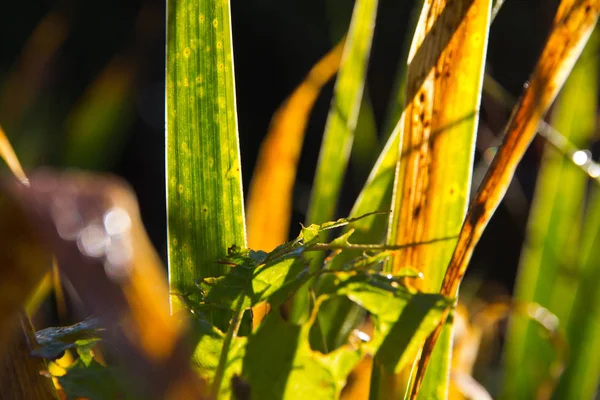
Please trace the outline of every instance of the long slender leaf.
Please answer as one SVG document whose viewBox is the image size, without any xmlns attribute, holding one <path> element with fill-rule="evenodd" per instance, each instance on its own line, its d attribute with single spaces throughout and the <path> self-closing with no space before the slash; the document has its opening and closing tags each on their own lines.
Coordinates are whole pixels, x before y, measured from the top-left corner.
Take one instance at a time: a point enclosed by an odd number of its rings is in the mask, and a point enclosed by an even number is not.
<svg viewBox="0 0 600 400">
<path fill-rule="evenodd" d="M 374 0 L 358 0 L 355 5 L 348 35 L 345 45 L 340 68 L 334 91 L 334 97 L 329 113 L 320 154 L 307 217 L 307 223 L 322 223 L 333 218 L 343 176 L 347 165 L 363 94 L 368 60 L 373 34 L 378 1 Z"/>
<path fill-rule="evenodd" d="M 286 100 L 273 116 L 269 130 L 259 152 L 256 168 L 250 185 L 247 203 L 247 223 L 248 241 L 251 248 L 269 251 L 287 240 L 291 213 L 293 188 L 295 181 L 297 165 L 304 137 L 304 132 L 311 110 L 322 88 L 334 75 L 338 71 L 344 46 L 343 40 L 323 57 L 311 70 L 305 79 Z M 253 311 L 253 326 L 257 326 L 268 310 L 268 304 L 258 304 Z"/>
<path fill-rule="evenodd" d="M 399 152 L 399 132 L 397 128 L 392 134 L 373 168 L 365 185 L 355 203 L 350 215 L 354 217 L 376 210 L 389 210 L 391 201 L 395 167 Z M 325 350 L 336 348 L 345 342 L 350 333 L 365 315 L 360 310 L 348 300 L 342 297 L 333 299 L 323 304 L 318 314 L 319 322 L 319 327 L 324 338 Z M 385 238 L 386 217 L 374 215 L 353 223 L 354 232 L 352 238 L 354 243 L 382 242 Z M 346 251 L 336 256 L 327 268 L 336 270 L 345 262 L 360 255 L 360 250 Z"/>
<path fill-rule="evenodd" d="M 402 124 L 403 137 L 395 184 L 395 197 L 390 223 L 388 243 L 409 244 L 458 235 L 466 210 L 470 185 L 473 154 L 490 20 L 491 1 L 475 1 L 460 2 L 427 1 L 424 5 L 409 54 L 407 84 L 406 107 Z M 438 291 L 456 242 L 451 240 L 430 245 L 411 247 L 394 257 L 392 272 L 408 266 L 418 269 L 424 274 L 424 280 L 416 283 L 425 291 Z M 430 370 L 421 394 L 422 398 L 433 399 L 446 397 L 450 351 L 450 341 L 440 342 L 435 359 L 435 369 Z"/>
<path fill-rule="evenodd" d="M 382 211 L 391 209 L 391 203 L 395 168 L 398 158 L 400 145 L 402 117 L 404 106 L 406 75 L 407 64 L 401 59 L 396 78 L 395 86 L 391 93 L 396 93 L 396 98 L 391 100 L 385 125 L 384 130 L 388 138 L 350 212 L 351 218 L 377 210 Z M 365 316 L 358 308 L 345 298 L 337 298 L 323 304 L 319 312 L 319 326 L 323 336 L 326 349 L 335 348 L 344 343 L 352 331 Z M 387 227 L 387 220 L 378 215 L 360 220 L 353 225 L 354 233 L 352 237 L 354 243 L 379 243 L 384 241 Z M 335 270 L 340 265 L 353 257 L 357 257 L 359 252 L 346 251 L 334 258 L 328 267 Z M 409 32 L 414 33 L 418 20 L 418 15 L 413 15 Z M 407 43 L 405 52 L 407 57 L 409 47 Z M 419 12 L 422 4 L 414 9 Z"/>
<path fill-rule="evenodd" d="M 573 309 L 573 303 L 581 284 L 579 258 L 579 246 L 587 177 L 572 161 L 548 144 L 545 149 L 529 221 L 527 240 L 521 256 L 521 261 L 515 296 L 518 301 L 524 303 L 534 302 L 550 310 L 563 323 L 568 322 L 572 312 L 579 312 Z M 577 147 L 587 147 L 595 131 L 596 112 L 598 89 L 597 75 L 598 65 L 596 56 L 598 40 L 591 40 L 567 81 L 555 107 L 552 117 L 553 126 Z M 506 396 L 533 397 L 540 389 L 547 390 L 555 380 L 549 369 L 556 357 L 555 351 L 547 341 L 540 339 L 540 332 L 535 323 L 515 315 L 511 320 L 511 327 L 507 343 L 507 371 Z M 577 397 L 569 395 L 562 398 L 591 398 L 591 391 L 586 397 L 581 391 Z M 586 376 L 590 372 L 585 368 L 579 372 Z M 571 346 L 580 340 L 569 338 Z M 586 153 L 580 152 L 573 156 L 586 157 Z M 581 357 L 576 353 L 571 353 L 571 358 Z M 571 331 L 579 335 L 580 327 Z"/>
<path fill-rule="evenodd" d="M 180 293 L 190 293 L 195 281 L 204 277 L 222 275 L 225 269 L 215 262 L 233 245 L 245 247 L 246 243 L 235 98 L 229 1 L 169 0 L 168 5 L 167 50 L 167 155 L 167 190 L 169 270 L 171 288 Z M 215 316 L 215 321 L 225 324 L 225 316 Z"/>
<path fill-rule="evenodd" d="M 600 381 L 600 364 L 596 356 L 600 351 L 600 292 L 598 288 L 600 284 L 600 273 L 598 267 L 600 256 L 598 241 L 600 237 L 600 194 L 597 188 L 593 188 L 593 195 L 590 200 L 586 212 L 585 223 L 582 233 L 580 264 L 580 284 L 577 291 L 570 317 L 565 328 L 569 344 L 569 362 L 553 397 L 557 399 L 580 399 L 592 398 L 597 392 Z"/>
<path fill-rule="evenodd" d="M 347 167 L 364 90 L 368 60 L 373 36 L 378 0 L 359 0 L 355 3 L 348 34 L 345 43 L 340 69 L 334 90 L 334 97 L 331 104 L 321 148 L 307 215 L 307 224 L 320 223 L 333 219 L 340 192 L 343 177 Z M 294 301 L 291 316 L 292 320 L 299 321 L 306 320 L 308 313 L 308 293 L 306 290 L 298 293 Z M 322 254 L 312 256 L 311 271 L 315 271 L 321 266 Z"/>
<path fill-rule="evenodd" d="M 247 201 L 247 220 L 248 241 L 250 248 L 270 251 L 287 240 L 292 202 L 291 198 L 295 181 L 297 164 L 302 146 L 305 128 L 312 108 L 322 88 L 334 75 L 338 70 L 344 46 L 343 41 L 337 45 L 312 67 L 306 78 L 285 101 L 272 118 L 268 133 L 261 146 Z"/>
<path fill-rule="evenodd" d="M 459 236 L 458 243 L 446 272 L 442 286 L 442 293 L 451 297 L 456 297 L 461 282 L 471 257 L 474 248 L 484 229 L 505 193 L 518 163 L 535 135 L 540 120 L 552 102 L 573 66 L 588 38 L 596 22 L 600 8 L 600 1 L 577 1 L 563 0 L 554 21 L 553 29 L 527 89 L 506 129 L 507 134 L 487 173 L 469 210 Z M 443 328 L 439 326 L 426 342 L 420 364 L 423 368 L 428 364 L 430 355 Z M 418 389 L 421 377 L 417 377 L 415 388 Z"/>
</svg>

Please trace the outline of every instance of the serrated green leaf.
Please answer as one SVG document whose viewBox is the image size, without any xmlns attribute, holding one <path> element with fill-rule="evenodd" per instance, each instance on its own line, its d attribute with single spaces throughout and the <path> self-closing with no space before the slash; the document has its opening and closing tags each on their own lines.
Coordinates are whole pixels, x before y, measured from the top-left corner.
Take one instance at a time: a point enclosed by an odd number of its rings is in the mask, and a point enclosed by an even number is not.
<svg viewBox="0 0 600 400">
<path fill-rule="evenodd" d="M 217 369 L 219 363 L 225 335 L 209 324 L 206 321 L 198 320 L 192 325 L 193 330 L 196 335 L 197 343 L 192 359 L 195 367 L 201 376 L 211 384 L 214 380 Z M 219 399 L 227 399 L 231 398 L 232 390 L 230 383 L 234 375 L 240 375 L 242 367 L 242 360 L 244 356 L 247 338 L 243 337 L 234 337 L 229 348 L 227 362 L 225 366 L 223 380 L 226 384 L 221 385 L 219 393 Z"/>
<path fill-rule="evenodd" d="M 335 273 L 335 278 L 322 287 L 323 295 L 345 296 L 368 311 L 371 315 L 375 326 L 375 334 L 371 341 L 364 346 L 376 355 L 385 366 L 392 371 L 399 371 L 411 361 L 423 340 L 427 337 L 440 322 L 444 312 L 452 304 L 451 300 L 437 294 L 412 293 L 393 278 L 379 274 L 351 273 Z"/>
<path fill-rule="evenodd" d="M 59 383 L 69 399 L 81 398 L 81 397 L 93 400 L 112 400 L 116 399 L 131 400 L 140 398 L 125 391 L 123 386 L 117 380 L 115 376 L 117 372 L 115 369 L 104 367 L 96 361 L 93 361 L 87 365 L 81 360 L 77 360 L 67 369 L 67 373 L 63 376 L 57 377 Z"/>
<path fill-rule="evenodd" d="M 299 256 L 302 252 L 292 253 L 295 249 L 290 245 L 291 255 L 284 253 L 273 260 L 261 263 L 270 257 L 266 253 L 245 250 L 231 254 L 231 258 L 224 259 L 222 263 L 232 265 L 224 276 L 213 278 L 205 278 L 199 282 L 195 290 L 200 293 L 195 298 L 201 298 L 201 303 L 188 296 L 181 296 L 181 300 L 189 307 L 198 314 L 205 314 L 210 308 L 233 310 L 242 300 L 241 309 L 245 310 L 263 301 L 269 301 L 274 308 L 282 303 L 304 283 L 308 280 L 307 267 L 304 260 Z"/>
<path fill-rule="evenodd" d="M 169 0 L 167 7 L 167 87 L 166 91 L 167 123 L 167 189 L 169 269 L 171 288 L 180 293 L 191 293 L 195 280 L 210 276 L 221 276 L 227 269 L 214 261 L 225 256 L 230 245 L 246 247 L 242 187 L 235 97 L 229 1 L 215 0 Z"/>
<path fill-rule="evenodd" d="M 309 332 L 312 326 L 312 319 L 300 326 L 283 321 L 278 311 L 270 313 L 256 331 L 245 338 L 233 338 L 224 369 L 223 382 L 229 382 L 233 376 L 240 373 L 240 361 L 243 357 L 241 375 L 251 388 L 253 397 L 264 399 L 274 398 L 295 399 L 310 395 L 325 399 L 337 398 L 349 373 L 366 352 L 377 353 L 380 346 L 385 343 L 387 356 L 386 363 L 391 368 L 400 368 L 410 361 L 421 340 L 438 324 L 443 312 L 452 302 L 438 295 L 415 294 L 401 285 L 397 277 L 379 274 L 347 272 L 331 273 L 328 285 L 324 285 L 316 305 L 317 309 L 326 299 L 344 296 L 363 307 L 370 312 L 375 323 L 375 333 L 370 341 L 356 349 L 344 345 L 327 354 L 310 349 Z M 214 292 L 214 299 L 225 298 L 228 305 L 232 306 L 241 300 L 242 296 L 250 298 L 243 306 L 249 307 L 256 302 L 266 300 L 277 306 L 282 301 L 274 302 L 281 290 L 272 290 L 270 282 L 286 282 L 290 273 L 284 274 L 277 272 L 277 268 L 289 270 L 300 262 L 305 273 L 306 268 L 300 257 L 292 257 L 277 261 L 273 266 L 262 264 L 252 270 L 246 265 L 232 267 L 248 274 L 248 286 L 223 285 L 221 293 Z M 202 320 L 197 320 L 200 334 L 195 354 L 196 364 L 202 375 L 210 381 L 214 379 L 217 366 L 223 361 L 220 354 L 225 338 L 223 334 Z M 297 284 L 293 289 L 286 288 L 285 295 L 292 293 L 302 281 L 297 278 L 288 280 L 288 285 Z M 402 325 L 405 333 L 394 339 L 388 335 Z M 226 398 L 231 395 L 231 387 L 222 384 L 220 394 Z M 264 279 L 253 279 L 251 274 L 257 271 L 256 277 L 270 270 L 273 276 L 265 275 Z M 205 289 L 205 299 L 209 300 L 215 287 Z M 215 279 L 214 284 L 219 285 L 227 276 Z M 270 283 L 263 289 L 259 286 L 265 283 Z M 231 293 L 224 292 L 231 289 Z"/>
</svg>

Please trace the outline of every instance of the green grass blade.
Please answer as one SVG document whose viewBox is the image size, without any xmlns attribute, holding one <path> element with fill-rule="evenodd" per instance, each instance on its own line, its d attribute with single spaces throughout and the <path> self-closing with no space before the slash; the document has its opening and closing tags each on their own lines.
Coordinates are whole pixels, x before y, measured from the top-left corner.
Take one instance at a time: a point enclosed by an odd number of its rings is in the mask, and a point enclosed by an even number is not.
<svg viewBox="0 0 600 400">
<path fill-rule="evenodd" d="M 355 4 L 340 67 L 334 90 L 334 94 L 327 120 L 307 214 L 307 225 L 315 223 L 319 224 L 333 219 L 340 192 L 342 180 L 348 164 L 363 96 L 368 60 L 373 36 L 378 0 L 358 0 Z M 309 301 L 307 290 L 296 293 L 290 317 L 294 321 L 303 321 L 308 317 Z M 311 262 L 310 271 L 314 271 L 321 267 L 322 254 L 313 254 Z"/>
<path fill-rule="evenodd" d="M 364 187 L 358 197 L 350 214 L 350 218 L 361 216 L 373 211 L 379 211 L 390 210 L 395 167 L 399 152 L 399 131 L 395 130 L 392 134 L 374 166 Z M 328 349 L 336 348 L 346 341 L 349 334 L 364 317 L 364 312 L 345 298 L 334 298 L 323 304 L 319 312 L 319 325 Z M 355 222 L 352 226 L 355 231 L 352 236 L 352 243 L 379 243 L 385 239 L 386 218 L 381 214 L 367 217 Z M 329 267 L 335 269 L 345 262 L 361 254 L 361 250 L 347 250 L 336 256 Z"/>
<path fill-rule="evenodd" d="M 560 381 L 553 398 L 560 399 L 585 399 L 592 398 L 597 391 L 600 380 L 600 364 L 597 359 L 600 352 L 600 292 L 598 288 L 600 284 L 600 271 L 598 267 L 600 260 L 600 248 L 597 244 L 600 239 L 600 193 L 598 188 L 594 188 L 594 192 L 586 213 L 585 224 L 582 230 L 582 241 L 580 266 L 581 278 L 571 313 L 566 328 L 567 337 L 569 342 L 569 363 Z"/>
<path fill-rule="evenodd" d="M 577 295 L 581 306 L 582 296 L 590 301 L 589 294 L 578 289 L 587 283 L 581 272 L 579 243 L 581 238 L 582 208 L 585 197 L 587 177 L 575 164 L 548 143 L 545 148 L 527 231 L 527 240 L 521 256 L 520 268 L 516 289 L 516 300 L 524 303 L 535 302 L 548 309 L 557 316 L 561 324 L 570 323 L 571 313 L 575 313 L 574 318 L 580 322 L 581 313 L 589 313 L 589 304 L 580 310 L 572 307 Z M 556 351 L 549 342 L 540 336 L 540 331 L 534 322 L 523 316 L 515 316 L 512 320 L 507 344 L 506 363 L 507 376 L 505 398 L 525 398 L 537 396 L 540 390 L 546 391 L 553 385 L 555 378 L 551 378 L 549 369 L 556 357 Z M 566 139 L 578 147 L 587 147 L 595 131 L 598 84 L 597 40 L 590 40 L 581 58 L 573 70 L 557 102 L 552 119 L 554 127 L 564 134 Z M 568 326 L 570 333 L 569 341 L 571 346 L 578 346 L 587 333 L 579 327 Z M 589 349 L 581 348 L 570 355 L 576 361 Z M 572 380 L 578 373 L 570 368 L 566 380 Z M 590 398 L 593 391 L 586 396 L 569 396 L 559 398 Z M 597 226 L 587 228 L 594 238 Z M 584 375 L 589 373 L 587 365 L 578 372 Z M 571 382 L 565 382 L 564 391 L 569 386 L 574 390 Z M 593 258 L 595 254 L 588 249 L 587 256 Z M 593 222 L 586 217 L 586 226 Z"/>
<path fill-rule="evenodd" d="M 215 262 L 227 253 L 227 249 L 234 244 L 244 248 L 246 244 L 235 94 L 229 1 L 217 0 L 168 0 L 167 52 L 167 147 L 166 151 L 169 273 L 172 290 L 182 293 L 190 293 L 195 281 L 203 277 L 223 275 L 224 267 Z"/>
<path fill-rule="evenodd" d="M 134 60 L 118 56 L 112 59 L 89 87 L 69 116 L 66 124 L 68 132 L 64 153 L 65 164 L 70 167 L 75 167 L 89 169 L 104 169 L 112 167 L 118 158 L 127 139 L 127 133 L 135 115 L 135 103 L 137 67 Z"/>
<path fill-rule="evenodd" d="M 418 0 L 413 6 L 402 47 L 393 84 L 392 95 L 388 104 L 385 118 L 383 126 L 383 131 L 384 137 L 388 137 L 392 135 L 400 119 L 406 104 L 406 89 L 407 67 L 406 61 L 408 57 L 412 39 L 419 21 L 419 17 L 425 0 Z"/>
<path fill-rule="evenodd" d="M 334 96 L 328 117 L 311 197 L 307 219 L 307 223 L 321 223 L 333 219 L 342 180 L 349 158 L 363 94 L 368 60 L 374 29 L 377 6 L 378 2 L 374 0 L 358 0 L 355 5 L 349 32 L 345 47 L 341 65 L 334 91 Z"/>
</svg>

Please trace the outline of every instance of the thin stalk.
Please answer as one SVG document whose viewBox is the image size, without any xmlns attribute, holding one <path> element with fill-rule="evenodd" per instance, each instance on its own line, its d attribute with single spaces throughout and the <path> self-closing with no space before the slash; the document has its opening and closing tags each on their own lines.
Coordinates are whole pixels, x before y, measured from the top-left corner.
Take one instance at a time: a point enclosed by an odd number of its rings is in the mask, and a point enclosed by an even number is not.
<svg viewBox="0 0 600 400">
<path fill-rule="evenodd" d="M 410 248 L 417 246 L 432 244 L 455 239 L 459 236 L 452 236 L 450 237 L 446 237 L 402 245 L 369 244 L 346 244 L 324 243 L 318 243 L 309 247 L 305 250 L 306 252 L 313 251 L 347 250 L 381 251 L 390 250 L 400 250 Z"/>
<path fill-rule="evenodd" d="M 229 351 L 232 341 L 237 336 L 245 309 L 244 309 L 243 305 L 245 298 L 243 294 L 238 300 L 231 322 L 223 342 L 223 346 L 220 355 L 211 392 L 211 398 L 217 399 L 223 380 L 228 358 Z"/>
</svg>

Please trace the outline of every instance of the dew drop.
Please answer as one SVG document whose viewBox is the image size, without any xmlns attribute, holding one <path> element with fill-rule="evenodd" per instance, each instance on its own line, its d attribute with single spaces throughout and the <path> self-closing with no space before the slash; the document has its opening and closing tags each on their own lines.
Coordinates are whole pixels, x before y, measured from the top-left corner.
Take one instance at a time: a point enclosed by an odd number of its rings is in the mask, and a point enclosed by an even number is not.
<svg viewBox="0 0 600 400">
<path fill-rule="evenodd" d="M 589 159 L 590 157 L 589 152 L 587 151 L 578 150 L 573 153 L 571 157 L 573 162 L 577 165 L 580 166 L 584 165 Z"/>
<path fill-rule="evenodd" d="M 128 213 L 123 209 L 118 207 L 114 207 L 107 211 L 104 215 L 104 227 L 109 236 L 114 236 L 123 235 L 129 232 L 131 228 L 131 219 Z"/>
<path fill-rule="evenodd" d="M 353 331 L 355 337 L 357 337 L 360 341 L 365 342 L 365 343 L 370 341 L 371 339 L 371 337 L 366 333 L 357 329 L 355 329 L 354 332 Z"/>
<path fill-rule="evenodd" d="M 106 247 L 110 243 L 110 239 L 105 230 L 104 227 L 98 224 L 90 224 L 81 231 L 77 237 L 77 243 L 78 247 L 82 253 L 90 257 L 100 257 L 105 255 Z"/>
<path fill-rule="evenodd" d="M 587 168 L 587 172 L 592 178 L 596 178 L 600 177 L 600 165 L 593 163 Z"/>
</svg>

